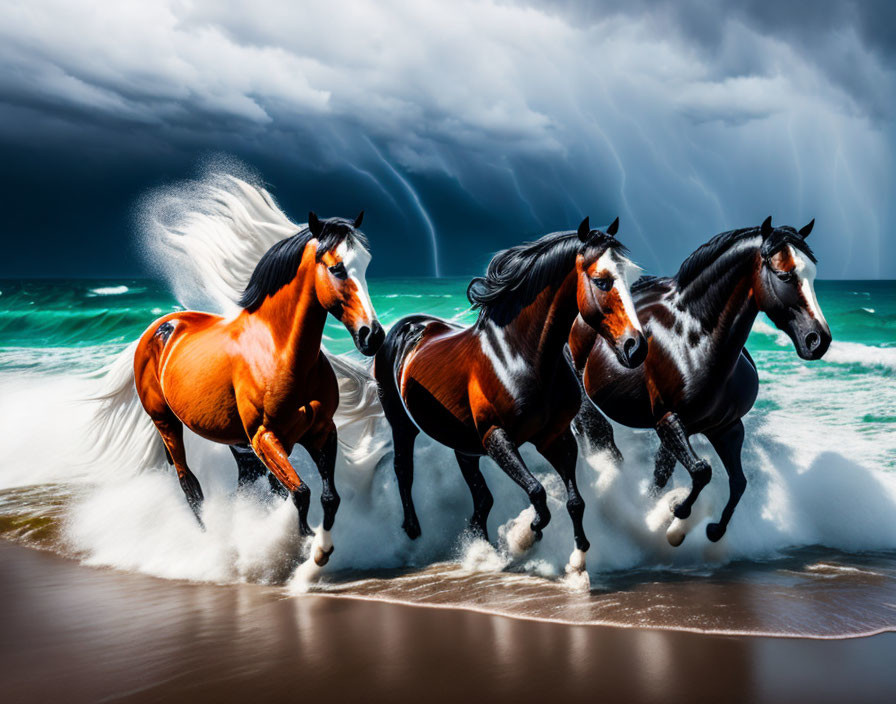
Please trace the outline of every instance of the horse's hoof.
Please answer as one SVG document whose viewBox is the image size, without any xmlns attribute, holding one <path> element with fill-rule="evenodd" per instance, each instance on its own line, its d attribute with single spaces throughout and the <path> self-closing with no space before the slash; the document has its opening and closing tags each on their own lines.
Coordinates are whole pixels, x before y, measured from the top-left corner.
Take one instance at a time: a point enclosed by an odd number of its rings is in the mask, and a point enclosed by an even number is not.
<svg viewBox="0 0 896 704">
<path fill-rule="evenodd" d="M 334 550 L 334 546 L 331 545 L 328 550 L 323 547 L 318 547 L 315 552 L 314 559 L 315 564 L 320 567 L 324 566 L 329 562 L 330 556 Z"/>
<path fill-rule="evenodd" d="M 567 574 L 574 572 L 581 572 L 585 570 L 586 558 L 585 551 L 577 548 L 571 554 L 565 570 Z"/>
<path fill-rule="evenodd" d="M 519 557 L 526 553 L 534 544 L 536 540 L 536 533 L 531 526 L 531 520 L 528 520 L 527 512 L 532 509 L 528 509 L 516 519 L 512 523 L 506 533 L 505 538 L 508 547 L 511 553 L 515 557 Z"/>
<path fill-rule="evenodd" d="M 676 547 L 680 546 L 684 541 L 687 534 L 687 526 L 685 521 L 676 517 L 672 522 L 666 532 L 666 536 L 667 540 L 671 546 Z"/>
<path fill-rule="evenodd" d="M 590 578 L 585 568 L 585 552 L 576 548 L 570 556 L 569 561 L 565 568 L 565 576 L 563 581 L 567 587 L 574 591 L 581 592 L 585 592 L 590 591 Z"/>
<path fill-rule="evenodd" d="M 675 518 L 683 521 L 690 517 L 692 509 L 692 507 L 688 506 L 683 503 L 680 503 L 671 510 Z"/>
<path fill-rule="evenodd" d="M 416 540 L 422 533 L 422 532 L 418 522 L 411 523 L 405 522 L 402 526 L 407 536 L 412 540 Z"/>
<path fill-rule="evenodd" d="M 727 530 L 718 523 L 709 523 L 706 527 L 707 538 L 712 542 L 718 542 L 724 535 Z"/>
</svg>

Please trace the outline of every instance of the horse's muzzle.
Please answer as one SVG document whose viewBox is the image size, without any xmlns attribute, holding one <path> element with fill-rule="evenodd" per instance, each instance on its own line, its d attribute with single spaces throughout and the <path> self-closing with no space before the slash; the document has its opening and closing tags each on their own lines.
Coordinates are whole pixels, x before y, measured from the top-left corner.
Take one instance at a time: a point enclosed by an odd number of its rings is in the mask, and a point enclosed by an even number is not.
<svg viewBox="0 0 896 704">
<path fill-rule="evenodd" d="M 794 340 L 797 353 L 803 360 L 818 360 L 827 352 L 832 340 L 832 336 L 829 329 L 825 326 L 819 326 L 806 332 L 802 331 L 796 335 Z"/>
<path fill-rule="evenodd" d="M 385 332 L 378 320 L 374 319 L 371 326 L 362 326 L 357 332 L 355 336 L 356 345 L 361 353 L 367 356 L 372 356 L 376 354 L 383 342 L 385 337 Z"/>
</svg>

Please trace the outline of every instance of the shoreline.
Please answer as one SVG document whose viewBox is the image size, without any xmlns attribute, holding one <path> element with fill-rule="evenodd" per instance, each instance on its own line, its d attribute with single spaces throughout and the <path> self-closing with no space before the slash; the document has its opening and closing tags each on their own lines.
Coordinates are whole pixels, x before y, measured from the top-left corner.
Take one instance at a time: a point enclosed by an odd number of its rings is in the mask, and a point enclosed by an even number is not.
<svg viewBox="0 0 896 704">
<path fill-rule="evenodd" d="M 564 625 L 451 608 L 415 608 L 368 599 L 314 593 L 286 599 L 278 587 L 189 583 L 84 566 L 54 554 L 0 541 L 0 667 L 5 701 L 32 701 L 64 697 L 68 701 L 156 701 L 187 696 L 232 701 L 260 695 L 279 700 L 310 696 L 399 701 L 456 701 L 461 697 L 486 696 L 495 701 L 556 697 L 641 701 L 797 701 L 885 701 L 896 687 L 892 656 L 896 649 L 896 633 L 836 640 L 708 635 L 675 631 L 588 625 Z"/>
</svg>

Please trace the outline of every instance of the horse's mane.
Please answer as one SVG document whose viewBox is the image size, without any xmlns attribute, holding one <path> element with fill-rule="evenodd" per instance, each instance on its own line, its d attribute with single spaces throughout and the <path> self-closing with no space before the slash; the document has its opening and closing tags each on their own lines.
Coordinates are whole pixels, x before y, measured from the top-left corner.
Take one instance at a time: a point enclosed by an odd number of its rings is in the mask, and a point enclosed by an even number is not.
<svg viewBox="0 0 896 704">
<path fill-rule="evenodd" d="M 679 288 L 683 288 L 690 284 L 710 265 L 739 242 L 759 236 L 760 227 L 751 227 L 724 232 L 715 236 L 692 253 L 681 265 L 677 274 L 673 277 Z M 768 257 L 786 244 L 790 244 L 807 255 L 813 262 L 817 261 L 813 252 L 806 242 L 792 226 L 777 227 L 763 240 L 760 249 L 762 255 Z M 641 279 L 632 289 L 633 291 L 645 288 L 651 285 L 654 281 Z"/>
<path fill-rule="evenodd" d="M 273 244 L 258 262 L 244 291 L 239 300 L 239 305 L 251 312 L 257 309 L 267 297 L 274 294 L 294 278 L 302 258 L 305 247 L 313 238 L 310 228 L 306 227 L 295 234 Z M 321 233 L 317 238 L 319 243 L 317 253 L 319 257 L 337 247 L 345 240 L 350 247 L 359 246 L 367 248 L 367 242 L 363 234 L 354 228 L 351 221 L 340 218 L 330 218 L 322 222 L 323 228 Z"/>
<path fill-rule="evenodd" d="M 625 254 L 627 250 L 617 239 L 599 231 L 593 231 L 587 244 L 583 245 L 575 231 L 550 233 L 535 241 L 515 246 L 497 253 L 489 263 L 486 276 L 474 278 L 468 287 L 467 296 L 474 309 L 480 309 L 479 320 L 490 319 L 502 326 L 517 316 L 521 310 L 532 302 L 546 287 L 571 270 L 577 253 L 583 248 L 599 246 Z"/>
</svg>

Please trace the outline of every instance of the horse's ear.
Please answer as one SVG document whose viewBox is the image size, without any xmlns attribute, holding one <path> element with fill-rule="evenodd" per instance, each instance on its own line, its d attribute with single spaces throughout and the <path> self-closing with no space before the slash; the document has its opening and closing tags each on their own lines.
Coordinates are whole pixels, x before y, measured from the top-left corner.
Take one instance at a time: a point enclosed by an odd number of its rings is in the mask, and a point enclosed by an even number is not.
<svg viewBox="0 0 896 704">
<path fill-rule="evenodd" d="M 577 230 L 578 237 L 582 242 L 586 242 L 589 238 L 591 230 L 588 216 L 586 216 L 580 224 Z"/>
<path fill-rule="evenodd" d="M 322 231 L 322 224 L 315 212 L 311 211 L 310 210 L 308 218 L 308 226 L 311 233 L 315 238 L 319 237 Z"/>
<path fill-rule="evenodd" d="M 763 238 L 767 237 L 773 231 L 772 224 L 772 217 L 768 216 L 763 222 L 760 228 L 760 233 Z"/>
<path fill-rule="evenodd" d="M 355 220 L 353 224 L 354 229 L 358 229 L 361 225 L 363 220 L 364 213 L 363 209 L 358 215 Z"/>
<path fill-rule="evenodd" d="M 607 235 L 614 236 L 617 234 L 619 223 L 619 218 L 617 217 L 609 226 L 606 231 Z"/>
<path fill-rule="evenodd" d="M 812 231 L 814 226 L 815 219 L 813 218 L 809 223 L 799 230 L 799 234 L 803 239 L 807 238 Z"/>
</svg>

